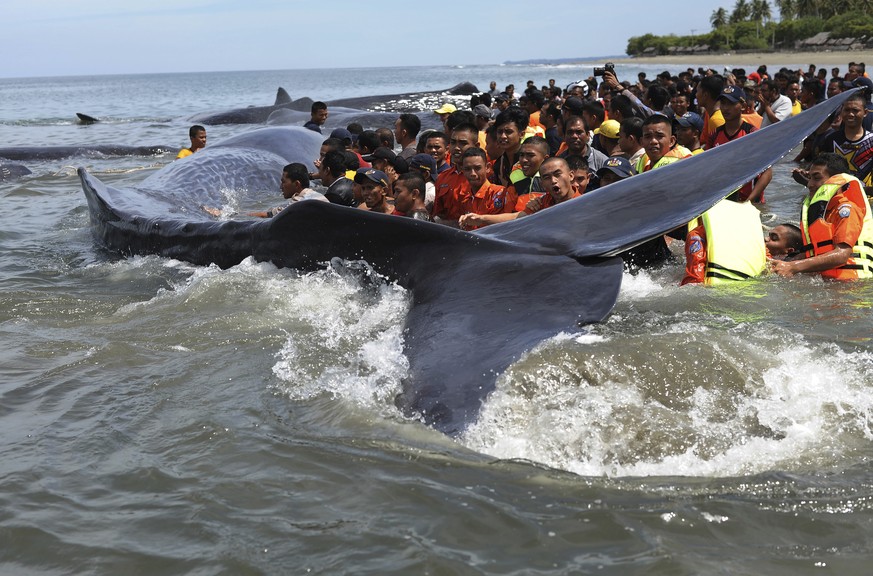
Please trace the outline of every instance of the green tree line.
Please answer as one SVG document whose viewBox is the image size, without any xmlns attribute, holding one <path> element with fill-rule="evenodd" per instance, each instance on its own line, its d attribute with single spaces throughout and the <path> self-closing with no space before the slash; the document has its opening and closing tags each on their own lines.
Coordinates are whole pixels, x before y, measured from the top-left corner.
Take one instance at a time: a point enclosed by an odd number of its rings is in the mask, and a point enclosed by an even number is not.
<svg viewBox="0 0 873 576">
<path fill-rule="evenodd" d="M 694 46 L 707 45 L 711 51 L 791 49 L 797 41 L 810 38 L 821 32 L 830 32 L 830 38 L 858 38 L 866 36 L 868 40 L 873 39 L 873 0 L 784 0 L 771 3 L 766 0 L 736 0 L 732 10 L 720 7 L 711 14 L 710 21 L 712 28 L 709 32 L 684 36 L 647 34 L 629 39 L 627 49 L 628 55 L 641 55 L 646 48 L 653 47 L 657 54 L 667 54 L 670 47 L 690 48 Z M 778 22 L 774 17 L 774 12 L 778 12 Z"/>
</svg>

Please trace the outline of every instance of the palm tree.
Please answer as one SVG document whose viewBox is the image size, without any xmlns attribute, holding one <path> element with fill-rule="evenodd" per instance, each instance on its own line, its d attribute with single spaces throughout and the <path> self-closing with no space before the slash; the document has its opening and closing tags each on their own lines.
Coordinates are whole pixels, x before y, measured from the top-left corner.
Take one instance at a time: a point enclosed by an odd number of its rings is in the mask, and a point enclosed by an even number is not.
<svg viewBox="0 0 873 576">
<path fill-rule="evenodd" d="M 710 22 L 714 30 L 720 29 L 727 25 L 728 21 L 728 15 L 726 10 L 722 7 L 714 11 L 713 12 L 710 18 Z"/>
<path fill-rule="evenodd" d="M 804 17 L 813 16 L 818 17 L 820 16 L 819 5 L 819 0 L 796 0 L 796 12 L 798 17 Z"/>
<path fill-rule="evenodd" d="M 780 21 L 791 20 L 797 16 L 796 4 L 795 0 L 775 0 L 775 3 L 779 10 L 780 17 Z"/>
<path fill-rule="evenodd" d="M 736 0 L 733 12 L 731 13 L 730 20 L 731 23 L 736 23 L 744 21 L 748 19 L 750 15 L 750 6 L 747 0 Z"/>
<path fill-rule="evenodd" d="M 767 0 L 752 0 L 750 8 L 751 18 L 756 24 L 756 37 L 759 37 L 760 26 L 770 20 L 772 15 L 769 3 Z"/>
</svg>

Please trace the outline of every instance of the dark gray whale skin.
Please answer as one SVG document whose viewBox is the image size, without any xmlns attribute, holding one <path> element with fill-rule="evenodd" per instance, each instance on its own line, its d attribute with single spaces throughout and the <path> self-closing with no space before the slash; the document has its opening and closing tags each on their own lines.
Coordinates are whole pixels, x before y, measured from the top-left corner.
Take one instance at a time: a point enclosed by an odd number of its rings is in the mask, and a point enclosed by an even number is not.
<svg viewBox="0 0 873 576">
<path fill-rule="evenodd" d="M 136 146 L 109 144 L 105 145 L 71 146 L 45 146 L 41 147 L 27 146 L 0 148 L 0 158 L 16 161 L 31 161 L 54 160 L 77 157 L 93 158 L 98 157 L 127 156 L 158 156 L 166 154 L 175 154 L 179 152 L 179 147 L 157 145 L 153 146 Z"/>
<path fill-rule="evenodd" d="M 365 109 L 377 107 L 384 104 L 385 102 L 402 100 L 407 101 L 416 102 L 426 98 L 440 95 L 467 96 L 480 92 L 475 85 L 469 82 L 462 82 L 448 89 L 436 91 L 413 93 L 342 98 L 327 102 L 329 108 L 337 106 L 358 109 Z M 408 111 L 417 111 L 415 108 Z"/>
<path fill-rule="evenodd" d="M 351 123 L 359 123 L 365 129 L 374 129 L 380 127 L 387 127 L 392 128 L 399 115 L 399 112 L 372 112 L 341 107 L 329 108 L 330 115 L 322 129 L 325 139 L 329 136 L 332 129 L 340 127 L 344 128 Z M 310 113 L 296 111 L 288 109 L 275 110 L 268 118 L 266 124 L 271 126 L 294 125 L 302 125 L 310 119 Z M 439 116 L 430 111 L 414 113 L 420 118 L 422 124 L 421 131 L 428 130 L 444 130 Z"/>
<path fill-rule="evenodd" d="M 0 182 L 5 182 L 20 178 L 20 177 L 28 175 L 32 173 L 28 168 L 20 164 L 6 163 L 0 162 Z"/>
<path fill-rule="evenodd" d="M 256 124 L 265 123 L 270 114 L 278 109 L 289 108 L 292 104 L 292 100 L 286 90 L 280 86 L 277 91 L 277 95 L 274 104 L 270 106 L 253 106 L 216 112 L 199 114 L 191 117 L 188 120 L 194 124 L 216 125 L 229 124 Z"/>
<path fill-rule="evenodd" d="M 198 114 L 189 118 L 190 122 L 208 125 L 231 124 L 266 124 L 272 115 L 274 119 L 269 124 L 282 125 L 308 121 L 312 98 L 304 97 L 293 102 L 285 89 L 279 87 L 275 102 L 272 106 L 248 107 L 216 112 Z M 341 123 L 334 119 L 326 127 L 344 127 L 351 122 L 367 123 L 367 108 L 377 107 L 388 102 L 406 100 L 415 102 L 427 97 L 446 94 L 457 96 L 478 93 L 476 86 L 468 82 L 462 82 L 446 90 L 405 94 L 384 95 L 338 99 L 326 102 L 332 115 L 341 108 L 354 109 L 345 111 L 347 115 Z M 381 119 L 378 124 L 365 124 L 374 126 L 379 125 L 392 126 L 398 112 L 407 111 L 405 108 L 391 113 L 387 123 Z M 440 127 L 438 120 L 430 119 L 434 115 L 430 113 L 422 117 L 429 119 L 428 126 L 432 124 L 434 129 Z M 276 111 L 286 111 L 292 113 L 285 116 L 276 116 Z"/>
<path fill-rule="evenodd" d="M 374 269 L 407 288 L 413 298 L 405 329 L 405 348 L 410 370 L 396 403 L 403 411 L 450 435 L 457 435 L 476 419 L 483 403 L 494 388 L 497 376 L 538 342 L 562 332 L 573 332 L 579 325 L 601 321 L 613 308 L 621 284 L 622 262 L 615 255 L 690 221 L 784 155 L 841 105 L 849 93 L 845 93 L 798 115 L 701 155 L 617 183 L 533 215 L 471 233 L 416 220 L 390 216 L 319 202 L 299 202 L 286 208 L 275 219 L 252 221 L 214 221 L 191 205 L 212 200 L 225 176 L 211 174 L 213 154 L 221 165 L 248 167 L 250 158 L 282 153 L 291 162 L 287 141 L 306 140 L 303 128 L 266 128 L 211 147 L 191 157 L 187 170 L 181 161 L 159 171 L 134 191 L 109 188 L 80 168 L 80 174 L 96 241 L 124 255 L 157 254 L 201 264 L 232 266 L 248 256 L 280 266 L 308 270 L 317 269 L 334 257 L 367 261 Z M 188 188 L 197 181 L 201 188 Z"/>
</svg>

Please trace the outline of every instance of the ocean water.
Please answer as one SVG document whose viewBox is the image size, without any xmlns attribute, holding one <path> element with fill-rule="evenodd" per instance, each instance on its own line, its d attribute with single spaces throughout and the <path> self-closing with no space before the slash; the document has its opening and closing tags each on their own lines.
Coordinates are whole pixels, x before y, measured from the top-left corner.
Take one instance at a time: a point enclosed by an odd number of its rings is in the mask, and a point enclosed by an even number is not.
<svg viewBox="0 0 873 576">
<path fill-rule="evenodd" d="M 249 260 L 225 271 L 157 257 L 120 258 L 95 246 L 75 167 L 84 166 L 111 185 L 132 186 L 173 158 L 169 155 L 112 157 L 92 155 L 24 163 L 34 174 L 0 185 L 0 574 L 689 574 L 869 574 L 873 548 L 873 358 L 870 284 L 833 284 L 812 278 L 759 280 L 723 290 L 679 286 L 681 265 L 625 277 L 618 304 L 608 320 L 583 334 L 561 334 L 538 345 L 501 376 L 477 423 L 454 440 L 402 415 L 392 403 L 406 370 L 402 325 L 410 300 L 399 286 L 365 287 L 330 270 L 304 274 Z M 590 73 L 579 66 L 486 66 L 472 67 L 286 71 L 0 80 L 0 146 L 125 144 L 183 146 L 192 114 L 271 102 L 279 85 L 296 97 L 322 99 L 443 89 L 465 80 L 478 84 L 568 83 Z M 773 221 L 796 220 L 803 191 L 790 180 L 790 161 L 777 164 L 765 211 Z M 253 126 L 213 126 L 208 135 L 212 143 Z M 664 69 L 653 64 L 618 68 L 624 76 Z M 102 118 L 96 125 L 77 125 L 75 111 Z"/>
</svg>

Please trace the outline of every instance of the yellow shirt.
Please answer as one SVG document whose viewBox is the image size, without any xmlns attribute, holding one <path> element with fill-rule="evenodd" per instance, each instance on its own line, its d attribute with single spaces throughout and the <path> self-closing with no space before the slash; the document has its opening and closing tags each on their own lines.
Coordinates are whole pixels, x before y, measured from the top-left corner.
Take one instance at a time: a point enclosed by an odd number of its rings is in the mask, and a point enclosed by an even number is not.
<svg viewBox="0 0 873 576">
<path fill-rule="evenodd" d="M 184 158 L 193 154 L 193 153 L 190 148 L 183 148 L 178 154 L 176 158 L 177 159 L 179 159 Z"/>
</svg>

